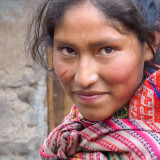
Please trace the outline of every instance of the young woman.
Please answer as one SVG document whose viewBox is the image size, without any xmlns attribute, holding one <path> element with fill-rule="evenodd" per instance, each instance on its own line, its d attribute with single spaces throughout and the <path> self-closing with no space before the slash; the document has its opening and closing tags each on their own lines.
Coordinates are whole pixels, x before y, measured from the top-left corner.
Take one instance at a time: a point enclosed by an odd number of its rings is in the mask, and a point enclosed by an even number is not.
<svg viewBox="0 0 160 160">
<path fill-rule="evenodd" d="M 160 72 L 157 59 L 160 35 L 159 6 L 158 1 L 154 0 L 57 0 L 45 0 L 40 6 L 36 13 L 38 17 L 34 17 L 33 22 L 30 27 L 28 38 L 29 46 L 33 59 L 41 64 L 45 65 L 45 47 L 49 46 L 53 48 L 53 54 L 54 70 L 64 90 L 73 101 L 75 105 L 73 106 L 69 115 L 65 118 L 64 122 L 50 133 L 49 137 L 45 141 L 41 148 L 41 156 L 43 160 L 60 159 L 87 159 L 91 160 L 114 159 L 141 159 L 143 160 L 160 159 Z"/>
</svg>

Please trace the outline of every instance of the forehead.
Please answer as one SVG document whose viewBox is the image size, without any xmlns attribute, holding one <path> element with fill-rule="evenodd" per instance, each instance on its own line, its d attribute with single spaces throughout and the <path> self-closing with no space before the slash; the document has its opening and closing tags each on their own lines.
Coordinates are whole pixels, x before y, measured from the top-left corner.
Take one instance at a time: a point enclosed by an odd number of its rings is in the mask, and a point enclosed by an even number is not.
<svg viewBox="0 0 160 160">
<path fill-rule="evenodd" d="M 96 26 L 99 22 L 99 25 L 106 25 L 110 26 L 114 28 L 121 33 L 126 34 L 127 34 L 131 31 L 129 31 L 117 20 L 112 19 L 114 18 L 109 17 L 109 15 L 105 14 L 97 7 L 96 7 L 92 4 L 88 2 L 88 3 L 81 4 L 74 6 L 73 6 L 65 12 L 62 20 L 60 24 L 55 27 L 56 29 L 62 26 L 63 25 L 72 24 L 73 27 L 77 25 L 77 23 L 81 23 L 82 27 L 85 28 L 86 26 L 85 22 L 83 27 L 82 23 L 83 25 L 83 22 L 90 21 L 95 22 Z M 90 27 L 93 28 L 93 26 Z"/>
<path fill-rule="evenodd" d="M 63 20 L 61 24 L 55 28 L 54 37 L 53 41 L 57 44 L 63 44 L 64 46 L 68 46 L 72 47 L 76 46 L 78 48 L 83 48 L 88 47 L 93 48 L 90 46 L 101 46 L 105 44 L 118 43 L 127 41 L 129 38 L 134 37 L 132 40 L 136 38 L 135 34 L 127 32 L 122 28 L 124 27 L 119 24 L 118 29 L 115 28 L 115 23 L 110 19 L 106 17 L 95 7 L 91 5 L 80 5 L 82 6 L 72 8 L 72 9 L 67 11 L 64 16 Z M 131 35 L 133 36 L 128 36 Z"/>
</svg>

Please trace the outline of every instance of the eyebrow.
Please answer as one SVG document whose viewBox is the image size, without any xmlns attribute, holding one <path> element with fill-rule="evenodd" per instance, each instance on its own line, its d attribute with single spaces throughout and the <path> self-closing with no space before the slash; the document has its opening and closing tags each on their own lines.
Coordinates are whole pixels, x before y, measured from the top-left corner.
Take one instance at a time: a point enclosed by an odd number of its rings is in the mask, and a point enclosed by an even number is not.
<svg viewBox="0 0 160 160">
<path fill-rule="evenodd" d="M 89 45 L 94 46 L 100 46 L 110 44 L 114 42 L 115 43 L 116 42 L 117 44 L 118 41 L 122 41 L 122 39 L 118 38 L 112 38 L 114 39 L 105 40 L 94 42 Z"/>
<path fill-rule="evenodd" d="M 55 40 L 54 38 L 53 43 L 57 43 L 57 44 L 65 46 L 73 47 L 75 46 L 71 43 L 70 43 L 56 39 Z"/>
<path fill-rule="evenodd" d="M 115 38 L 111 37 L 113 38 L 106 38 L 106 40 L 101 40 L 96 42 L 92 42 L 88 45 L 93 46 L 100 46 L 110 44 L 114 42 L 115 43 L 116 42 L 117 43 L 121 41 L 122 43 L 123 39 L 121 38 Z M 67 46 L 72 47 L 76 46 L 72 43 L 68 42 L 57 39 L 55 39 L 54 38 L 53 43 L 58 43 L 56 44 Z M 107 40 L 108 39 L 110 40 Z"/>
</svg>

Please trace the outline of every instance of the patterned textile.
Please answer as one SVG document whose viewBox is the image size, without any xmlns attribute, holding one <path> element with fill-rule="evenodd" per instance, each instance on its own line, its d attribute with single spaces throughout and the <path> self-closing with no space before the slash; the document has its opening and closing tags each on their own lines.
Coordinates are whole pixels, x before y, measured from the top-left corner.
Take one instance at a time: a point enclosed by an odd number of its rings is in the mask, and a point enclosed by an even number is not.
<svg viewBox="0 0 160 160">
<path fill-rule="evenodd" d="M 97 122 L 94 122 L 83 119 L 83 118 L 75 106 L 73 106 L 69 115 L 65 118 L 63 123 L 51 132 L 49 136 L 45 141 L 40 150 L 42 160 L 52 160 L 65 159 L 76 160 L 80 159 L 85 160 L 147 160 L 160 160 L 160 70 L 149 76 L 137 91 L 129 103 L 128 107 L 124 107 L 116 113 L 110 117 L 105 120 Z"/>
<path fill-rule="evenodd" d="M 130 102 L 129 115 L 130 118 L 134 118 L 135 119 L 148 121 L 159 122 L 160 124 L 160 71 L 159 71 L 154 74 L 151 75 L 137 91 Z"/>
</svg>

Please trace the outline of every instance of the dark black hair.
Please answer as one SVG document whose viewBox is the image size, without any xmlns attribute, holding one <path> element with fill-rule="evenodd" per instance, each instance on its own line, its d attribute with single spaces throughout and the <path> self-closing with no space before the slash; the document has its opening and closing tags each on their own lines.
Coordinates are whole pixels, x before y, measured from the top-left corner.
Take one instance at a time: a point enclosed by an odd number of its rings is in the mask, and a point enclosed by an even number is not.
<svg viewBox="0 0 160 160">
<path fill-rule="evenodd" d="M 67 10 L 84 3 L 88 2 L 93 5 L 101 11 L 105 16 L 113 21 L 113 22 L 121 24 L 127 31 L 135 33 L 135 34 L 141 43 L 147 43 L 151 50 L 154 56 L 153 60 L 144 66 L 149 66 L 154 68 L 154 63 L 160 63 L 158 59 L 160 52 L 158 49 L 156 54 L 152 48 L 153 38 L 153 31 L 160 31 L 160 9 L 158 0 L 43 0 L 40 4 L 38 8 L 33 17 L 32 21 L 29 25 L 27 35 L 27 53 L 30 53 L 34 61 L 40 64 L 47 69 L 46 58 L 46 49 L 48 46 L 54 48 L 53 42 L 54 32 L 54 28 L 58 25 L 60 25 L 63 20 L 64 15 Z"/>
</svg>

